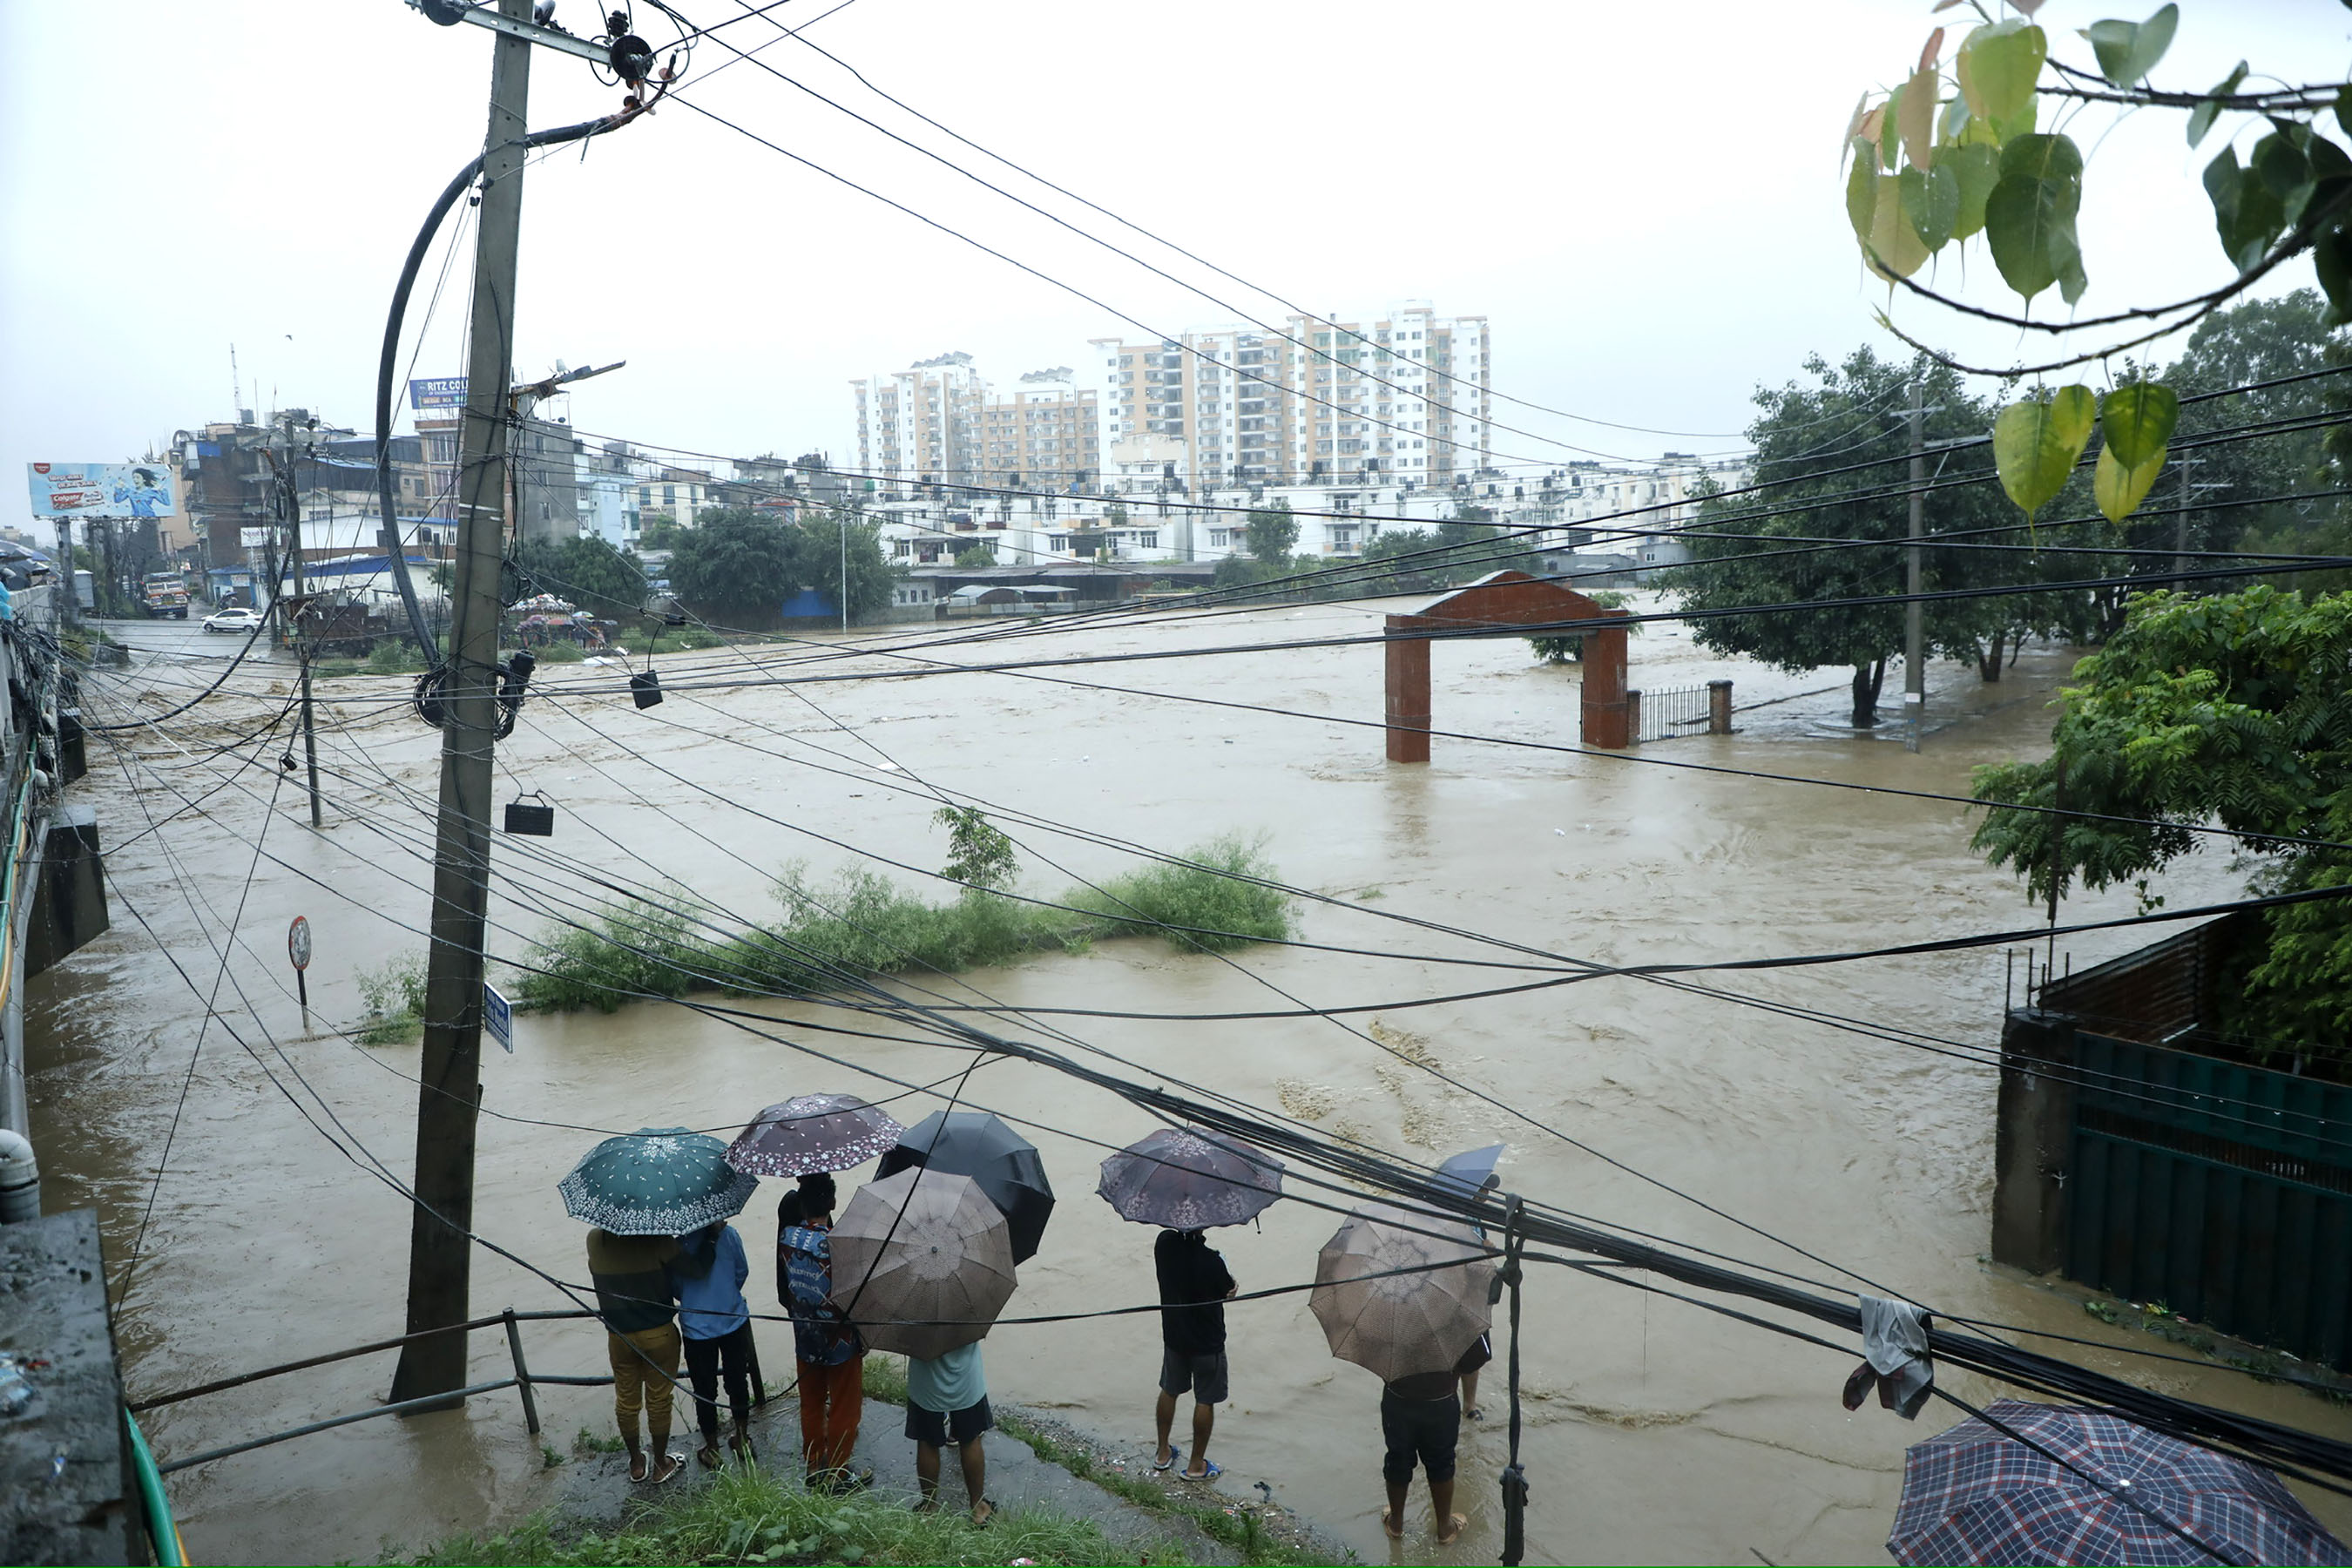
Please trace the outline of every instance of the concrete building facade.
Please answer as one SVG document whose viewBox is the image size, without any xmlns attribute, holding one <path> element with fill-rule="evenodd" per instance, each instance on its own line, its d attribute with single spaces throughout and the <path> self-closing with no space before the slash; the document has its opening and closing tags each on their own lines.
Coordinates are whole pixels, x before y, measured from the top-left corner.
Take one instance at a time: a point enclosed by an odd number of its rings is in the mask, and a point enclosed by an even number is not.
<svg viewBox="0 0 2352 1568">
<path fill-rule="evenodd" d="M 982 405 L 987 399 L 987 384 L 972 367 L 972 355 L 952 351 L 894 373 L 854 381 L 859 469 L 865 473 L 893 481 L 913 483 L 972 483 L 979 470 Z"/>
</svg>

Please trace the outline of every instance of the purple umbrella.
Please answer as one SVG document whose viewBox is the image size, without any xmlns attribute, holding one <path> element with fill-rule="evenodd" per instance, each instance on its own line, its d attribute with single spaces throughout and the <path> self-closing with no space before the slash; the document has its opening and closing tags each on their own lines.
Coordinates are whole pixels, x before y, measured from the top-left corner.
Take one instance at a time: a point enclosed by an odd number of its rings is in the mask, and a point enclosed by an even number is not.
<svg viewBox="0 0 2352 1568">
<path fill-rule="evenodd" d="M 856 1096 L 844 1094 L 801 1095 L 762 1110 L 727 1150 L 726 1162 L 738 1171 L 762 1176 L 795 1176 L 810 1173 L 846 1171 L 879 1156 L 896 1144 L 905 1130 L 898 1122 Z"/>
<path fill-rule="evenodd" d="M 2265 1469 L 2212 1450 L 2182 1442 L 2104 1412 L 2001 1399 L 1983 1414 L 2066 1461 L 2063 1466 L 1975 1415 L 1907 1450 L 1902 1498 L 1886 1548 L 1902 1563 L 2190 1564 L 2221 1560 L 2239 1563 L 2309 1564 L 2352 1563 L 2352 1555 Z"/>
<path fill-rule="evenodd" d="M 1251 1219 L 1279 1197 L 1283 1162 L 1226 1135 L 1162 1127 L 1102 1162 L 1097 1193 L 1127 1220 L 1184 1231 L 1240 1224 Z"/>
</svg>

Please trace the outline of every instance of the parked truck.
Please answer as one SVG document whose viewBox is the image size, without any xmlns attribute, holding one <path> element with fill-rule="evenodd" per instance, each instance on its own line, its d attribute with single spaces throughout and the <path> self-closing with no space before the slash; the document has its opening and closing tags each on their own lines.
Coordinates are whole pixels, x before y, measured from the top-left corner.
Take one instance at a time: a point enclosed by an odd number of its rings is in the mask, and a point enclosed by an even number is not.
<svg viewBox="0 0 2352 1568">
<path fill-rule="evenodd" d="M 172 618 L 184 620 L 188 616 L 190 599 L 184 579 L 176 573 L 150 574 L 142 582 L 142 605 L 149 618 Z"/>
</svg>

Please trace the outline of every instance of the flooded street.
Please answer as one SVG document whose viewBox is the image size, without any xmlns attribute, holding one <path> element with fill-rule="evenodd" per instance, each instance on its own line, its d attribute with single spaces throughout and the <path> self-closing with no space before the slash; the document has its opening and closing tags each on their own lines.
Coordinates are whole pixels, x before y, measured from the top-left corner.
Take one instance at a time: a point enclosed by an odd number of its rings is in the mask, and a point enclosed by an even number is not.
<svg viewBox="0 0 2352 1568">
<path fill-rule="evenodd" d="M 539 791 L 558 808 L 553 838 L 497 840 L 491 952 L 509 959 L 609 882 L 692 894 L 742 919 L 772 920 L 772 878 L 792 861 L 823 876 L 870 855 L 932 869 L 948 857 L 934 791 L 988 810 L 1021 847 L 1022 891 L 1046 899 L 1138 864 L 1104 837 L 1179 853 L 1228 834 L 1260 841 L 1282 879 L 1362 907 L 1301 904 L 1297 935 L 1365 954 L 1257 946 L 1218 959 L 1132 940 L 997 971 L 897 976 L 890 988 L 936 1004 L 1013 1008 L 981 1020 L 1150 1081 L 1185 1079 L 1423 1162 L 1499 1139 L 1507 1189 L 1848 1289 L 1860 1276 L 1953 1315 L 2118 1341 L 2071 1300 L 1997 1275 L 1988 1251 L 1995 1074 L 1990 1068 L 1630 977 L 1423 1007 L 1402 1003 L 1530 978 L 1449 960 L 1534 961 L 1390 919 L 1403 915 L 1603 963 L 1718 960 L 1878 946 L 2037 923 L 2018 883 L 1966 848 L 1972 817 L 1954 805 L 1661 765 L 1685 763 L 1957 795 L 1975 764 L 2042 751 L 2066 650 L 2031 648 L 2000 685 L 1938 666 L 1924 748 L 1843 733 L 1845 671 L 1795 677 L 1699 655 L 1679 628 L 1653 626 L 1631 642 L 1631 685 L 1654 689 L 1731 675 L 1741 731 L 1600 756 L 1448 740 L 1445 730 L 1573 744 L 1577 671 L 1534 662 L 1516 638 L 1435 649 L 1433 763 L 1385 763 L 1378 646 L 782 687 L 766 679 L 808 648 L 666 655 L 663 706 L 635 710 L 609 667 L 548 665 L 499 764 L 499 801 Z M 113 931 L 30 984 L 31 1094 L 51 1209 L 96 1204 L 115 1271 L 121 1348 L 132 1399 L 402 1331 L 410 1213 L 370 1163 L 411 1175 L 417 1047 L 352 1045 L 360 972 L 423 951 L 438 737 L 406 712 L 404 679 L 320 682 L 326 832 L 280 765 L 289 668 L 266 665 L 189 714 L 91 741 L 87 781 L 108 848 Z M 1838 1405 L 1853 1360 L 1583 1274 L 1531 1268 L 1522 1331 L 1530 1562 L 1882 1562 L 1906 1446 L 1949 1423 Z M 582 1238 L 554 1185 L 599 1131 L 675 1123 L 730 1133 L 761 1106 L 801 1091 L 855 1090 L 915 1121 L 974 1057 L 886 1020 L 812 1003 L 748 1003 L 739 1022 L 664 1004 L 518 1020 L 512 1056 L 486 1047 L 476 1230 L 565 1280 L 584 1279 Z M 476 1398 L 462 1414 L 366 1423 L 181 1473 L 171 1489 L 197 1561 L 363 1560 L 529 1510 L 551 1476 L 510 1392 Z M 1256 1482 L 1382 1563 L 1376 1379 L 1329 1357 L 1304 1293 L 1231 1311 L 1233 1392 L 1212 1447 L 1236 1498 Z M 1040 1067 L 997 1061 L 972 1070 L 961 1100 L 1031 1124 L 1062 1201 L 1007 1314 L 1085 1312 L 1154 1300 L 1151 1237 L 1092 1196 L 1097 1161 L 1154 1123 L 1127 1104 Z M 988 1339 L 989 1391 L 1148 1450 L 1159 1339 L 1150 1315 L 1000 1328 Z M 1988 951 L 1712 978 L 1720 989 L 1984 1047 L 1998 1041 L 2006 959 Z M 378 1355 L 171 1407 L 144 1418 L 163 1458 L 366 1407 L 389 1386 L 392 1358 Z M 1390 605 L 1370 603 L 1101 626 L 941 650 L 968 662 L 1373 634 Z M 236 643 L 173 629 L 127 638 L 153 656 L 85 689 L 94 723 L 162 713 L 211 680 Z M 2080 1350 L 2095 1365 L 2169 1392 L 2346 1438 L 2352 1413 L 2224 1371 Z M 1244 1290 L 1307 1281 L 1336 1215 L 1281 1202 L 1255 1227 L 1214 1234 Z M 1488 1422 L 1465 1430 L 1462 1562 L 1495 1559 L 1505 1403 L 1500 1364 L 1485 1380 Z M 478 1248 L 474 1310 L 570 1307 L 540 1276 Z M 602 1371 L 602 1331 L 571 1321 L 526 1331 L 534 1372 Z M 610 1428 L 606 1390 L 541 1388 L 549 1444 Z M 1213 1015 L 1376 1004 L 1378 1012 L 1236 1022 L 1020 1015 L 1022 1007 Z M 1433 1066 L 1583 1144 L 1757 1227 L 1748 1231 L 1430 1076 Z M 2166 879 L 2175 908 L 2236 892 L 2224 856 L 2208 850 Z M 743 1215 L 756 1310 L 769 1310 L 774 1188 Z M 315 932 L 306 1037 L 284 944 L 296 914 Z M 2126 930 L 2072 942 L 2077 968 L 2148 940 Z M 474 1336 L 475 1379 L 509 1375 L 496 1331 Z M 2132 913 L 2129 891 L 2068 900 L 2066 918 Z M 769 1380 L 790 1375 L 789 1331 L 759 1329 Z M 2352 1525 L 2344 1500 L 2303 1493 L 2332 1529 Z M 793 672 L 928 668 L 875 657 Z M 1154 696 L 1169 692 L 1291 710 L 1275 715 Z M 1960 1374 L 1952 1388 L 1979 1405 L 2000 1391 Z M 929 900 L 951 889 L 892 871 Z"/>
</svg>

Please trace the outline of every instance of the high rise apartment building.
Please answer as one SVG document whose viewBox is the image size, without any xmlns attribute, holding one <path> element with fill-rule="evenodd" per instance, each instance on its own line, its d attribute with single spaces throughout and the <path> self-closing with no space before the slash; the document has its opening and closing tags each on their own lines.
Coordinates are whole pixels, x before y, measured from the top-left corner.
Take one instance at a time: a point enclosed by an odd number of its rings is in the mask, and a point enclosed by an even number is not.
<svg viewBox="0 0 2352 1568">
<path fill-rule="evenodd" d="M 1489 333 L 1484 316 L 1440 317 L 1426 301 L 1410 301 L 1382 320 L 1340 322 L 1293 315 L 1280 334 L 1241 329 L 1187 332 L 1179 340 L 1138 344 L 1116 339 L 1093 339 L 1105 381 L 1106 474 L 1123 491 L 1149 490 L 1172 478 L 1186 485 L 1400 482 L 1447 487 L 1492 467 Z"/>
<path fill-rule="evenodd" d="M 888 374 L 854 381 L 859 468 L 867 475 L 909 482 L 971 482 L 980 454 L 975 450 L 988 384 L 973 368 L 970 353 L 950 353 Z"/>
<path fill-rule="evenodd" d="M 1024 374 L 1009 398 L 987 397 L 982 404 L 978 445 L 980 455 L 978 482 L 988 487 L 1061 491 L 1094 487 L 1102 470 L 1099 395 L 1096 387 L 1078 387 L 1073 369 L 1063 366 Z"/>
</svg>

